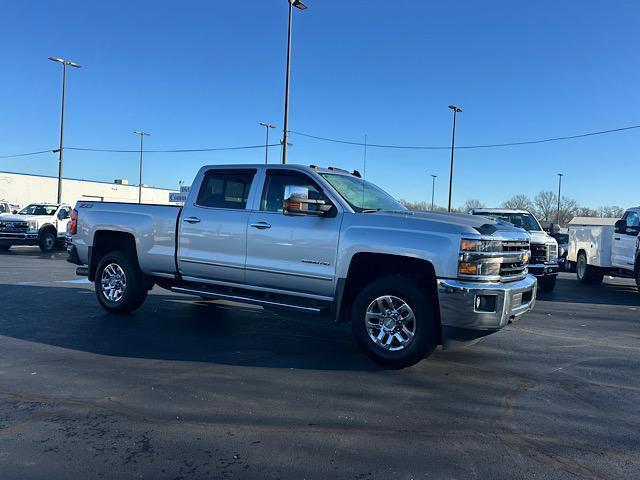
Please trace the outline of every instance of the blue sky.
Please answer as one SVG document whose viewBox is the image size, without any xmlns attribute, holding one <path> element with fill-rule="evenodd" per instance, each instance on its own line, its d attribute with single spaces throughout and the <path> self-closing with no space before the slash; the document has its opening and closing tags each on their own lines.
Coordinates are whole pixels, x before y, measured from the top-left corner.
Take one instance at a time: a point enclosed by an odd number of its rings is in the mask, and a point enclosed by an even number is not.
<svg viewBox="0 0 640 480">
<path fill-rule="evenodd" d="M 458 117 L 457 145 L 509 142 L 566 135 L 640 124 L 640 4 L 636 1 L 441 2 L 308 0 L 309 10 L 295 12 L 290 121 L 290 129 L 330 137 L 375 143 L 448 145 L 451 133 L 450 102 L 465 109 Z M 287 0 L 154 2 L 150 1 L 34 1 L 6 0 L 3 5 L 0 45 L 3 66 L 0 78 L 0 155 L 54 148 L 58 142 L 61 66 L 46 60 L 48 56 L 68 57 L 84 67 L 69 72 L 65 137 L 67 146 L 136 149 L 138 141 L 132 130 L 142 129 L 153 134 L 145 143 L 149 149 L 191 148 L 261 144 L 264 133 L 260 120 L 282 126 Z M 640 204 L 637 191 L 640 129 L 585 139 L 532 146 L 456 151 L 454 205 L 475 197 L 492 206 L 514 195 L 557 188 L 557 172 L 564 172 L 563 193 L 588 206 Z M 368 149 L 367 177 L 396 196 L 412 200 L 431 200 L 431 173 L 438 175 L 435 201 L 446 202 L 449 152 L 445 150 L 413 151 Z M 263 149 L 231 152 L 146 155 L 145 183 L 171 188 L 191 179 L 201 164 L 263 162 Z M 115 178 L 137 179 L 137 155 L 66 151 L 65 176 L 111 181 Z M 291 135 L 290 162 L 362 169 L 363 148 L 326 143 Z M 0 170 L 57 175 L 56 159 L 54 154 L 0 160 Z M 273 148 L 270 155 L 275 162 L 280 150 Z"/>
</svg>

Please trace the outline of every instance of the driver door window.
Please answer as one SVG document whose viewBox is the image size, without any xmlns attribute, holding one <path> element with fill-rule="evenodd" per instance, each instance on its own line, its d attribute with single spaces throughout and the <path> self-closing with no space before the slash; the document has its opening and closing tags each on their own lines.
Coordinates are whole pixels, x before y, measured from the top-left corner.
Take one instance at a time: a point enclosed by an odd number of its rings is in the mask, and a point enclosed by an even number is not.
<svg viewBox="0 0 640 480">
<path fill-rule="evenodd" d="M 261 198 L 260 211 L 276 212 L 283 213 L 284 192 L 286 185 L 299 186 L 309 189 L 309 199 L 315 200 L 326 199 L 326 198 L 309 178 L 301 174 L 290 174 L 286 173 L 282 174 L 276 171 L 272 171 L 267 174 Z"/>
</svg>

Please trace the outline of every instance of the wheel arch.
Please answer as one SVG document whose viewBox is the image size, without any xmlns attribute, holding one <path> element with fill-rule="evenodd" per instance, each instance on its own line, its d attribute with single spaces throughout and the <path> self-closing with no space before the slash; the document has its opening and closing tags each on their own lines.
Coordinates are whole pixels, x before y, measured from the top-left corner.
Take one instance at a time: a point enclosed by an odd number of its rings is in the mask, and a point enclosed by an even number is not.
<svg viewBox="0 0 640 480">
<path fill-rule="evenodd" d="M 113 251 L 123 250 L 131 254 L 133 260 L 139 269 L 135 237 L 131 233 L 106 230 L 97 230 L 94 234 L 91 251 L 89 259 L 89 266 L 88 279 L 92 281 L 95 279 L 95 275 L 99 261 L 106 254 Z"/>
<path fill-rule="evenodd" d="M 433 265 L 427 260 L 411 257 L 382 253 L 361 252 L 354 255 L 350 262 L 347 277 L 343 280 L 337 308 L 336 317 L 338 321 L 345 321 L 348 316 L 348 312 L 357 292 L 367 284 L 375 279 L 385 276 L 396 274 L 403 274 L 415 276 L 421 280 L 425 287 L 425 293 L 433 294 L 434 314 L 440 324 L 439 306 L 438 306 L 436 277 Z"/>
</svg>

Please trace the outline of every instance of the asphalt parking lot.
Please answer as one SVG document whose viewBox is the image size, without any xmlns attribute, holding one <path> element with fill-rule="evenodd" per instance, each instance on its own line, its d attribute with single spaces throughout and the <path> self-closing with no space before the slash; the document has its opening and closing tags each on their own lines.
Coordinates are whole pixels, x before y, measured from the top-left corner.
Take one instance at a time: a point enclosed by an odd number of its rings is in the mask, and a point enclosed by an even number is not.
<svg viewBox="0 0 640 480">
<path fill-rule="evenodd" d="M 632 280 L 606 279 L 602 286 L 579 286 L 573 274 L 562 274 L 555 293 L 540 296 L 535 311 L 514 325 L 470 347 L 437 353 L 410 369 L 390 370 L 379 367 L 358 351 L 347 327 L 314 318 L 278 315 L 253 307 L 232 308 L 155 289 L 139 312 L 125 317 L 109 316 L 97 305 L 91 284 L 75 276 L 75 267 L 65 261 L 66 253 L 42 254 L 38 249 L 22 247 L 0 254 L 0 475 L 1 479 L 103 478 L 198 479 L 237 478 L 276 479 L 280 478 L 317 479 L 523 478 L 600 479 L 640 478 L 640 298 Z"/>
</svg>

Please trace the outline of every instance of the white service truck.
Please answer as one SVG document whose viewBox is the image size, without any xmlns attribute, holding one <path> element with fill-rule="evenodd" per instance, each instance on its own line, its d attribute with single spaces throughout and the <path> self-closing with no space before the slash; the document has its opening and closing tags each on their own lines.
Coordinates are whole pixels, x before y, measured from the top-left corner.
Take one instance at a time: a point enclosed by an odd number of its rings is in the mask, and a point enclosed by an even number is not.
<svg viewBox="0 0 640 480">
<path fill-rule="evenodd" d="M 635 207 L 627 210 L 621 219 L 577 217 L 572 220 L 569 225 L 569 243 L 567 261 L 571 269 L 575 268 L 578 281 L 585 284 L 598 284 L 602 282 L 604 275 L 630 278 L 634 278 L 640 291 L 640 207 Z"/>
</svg>

